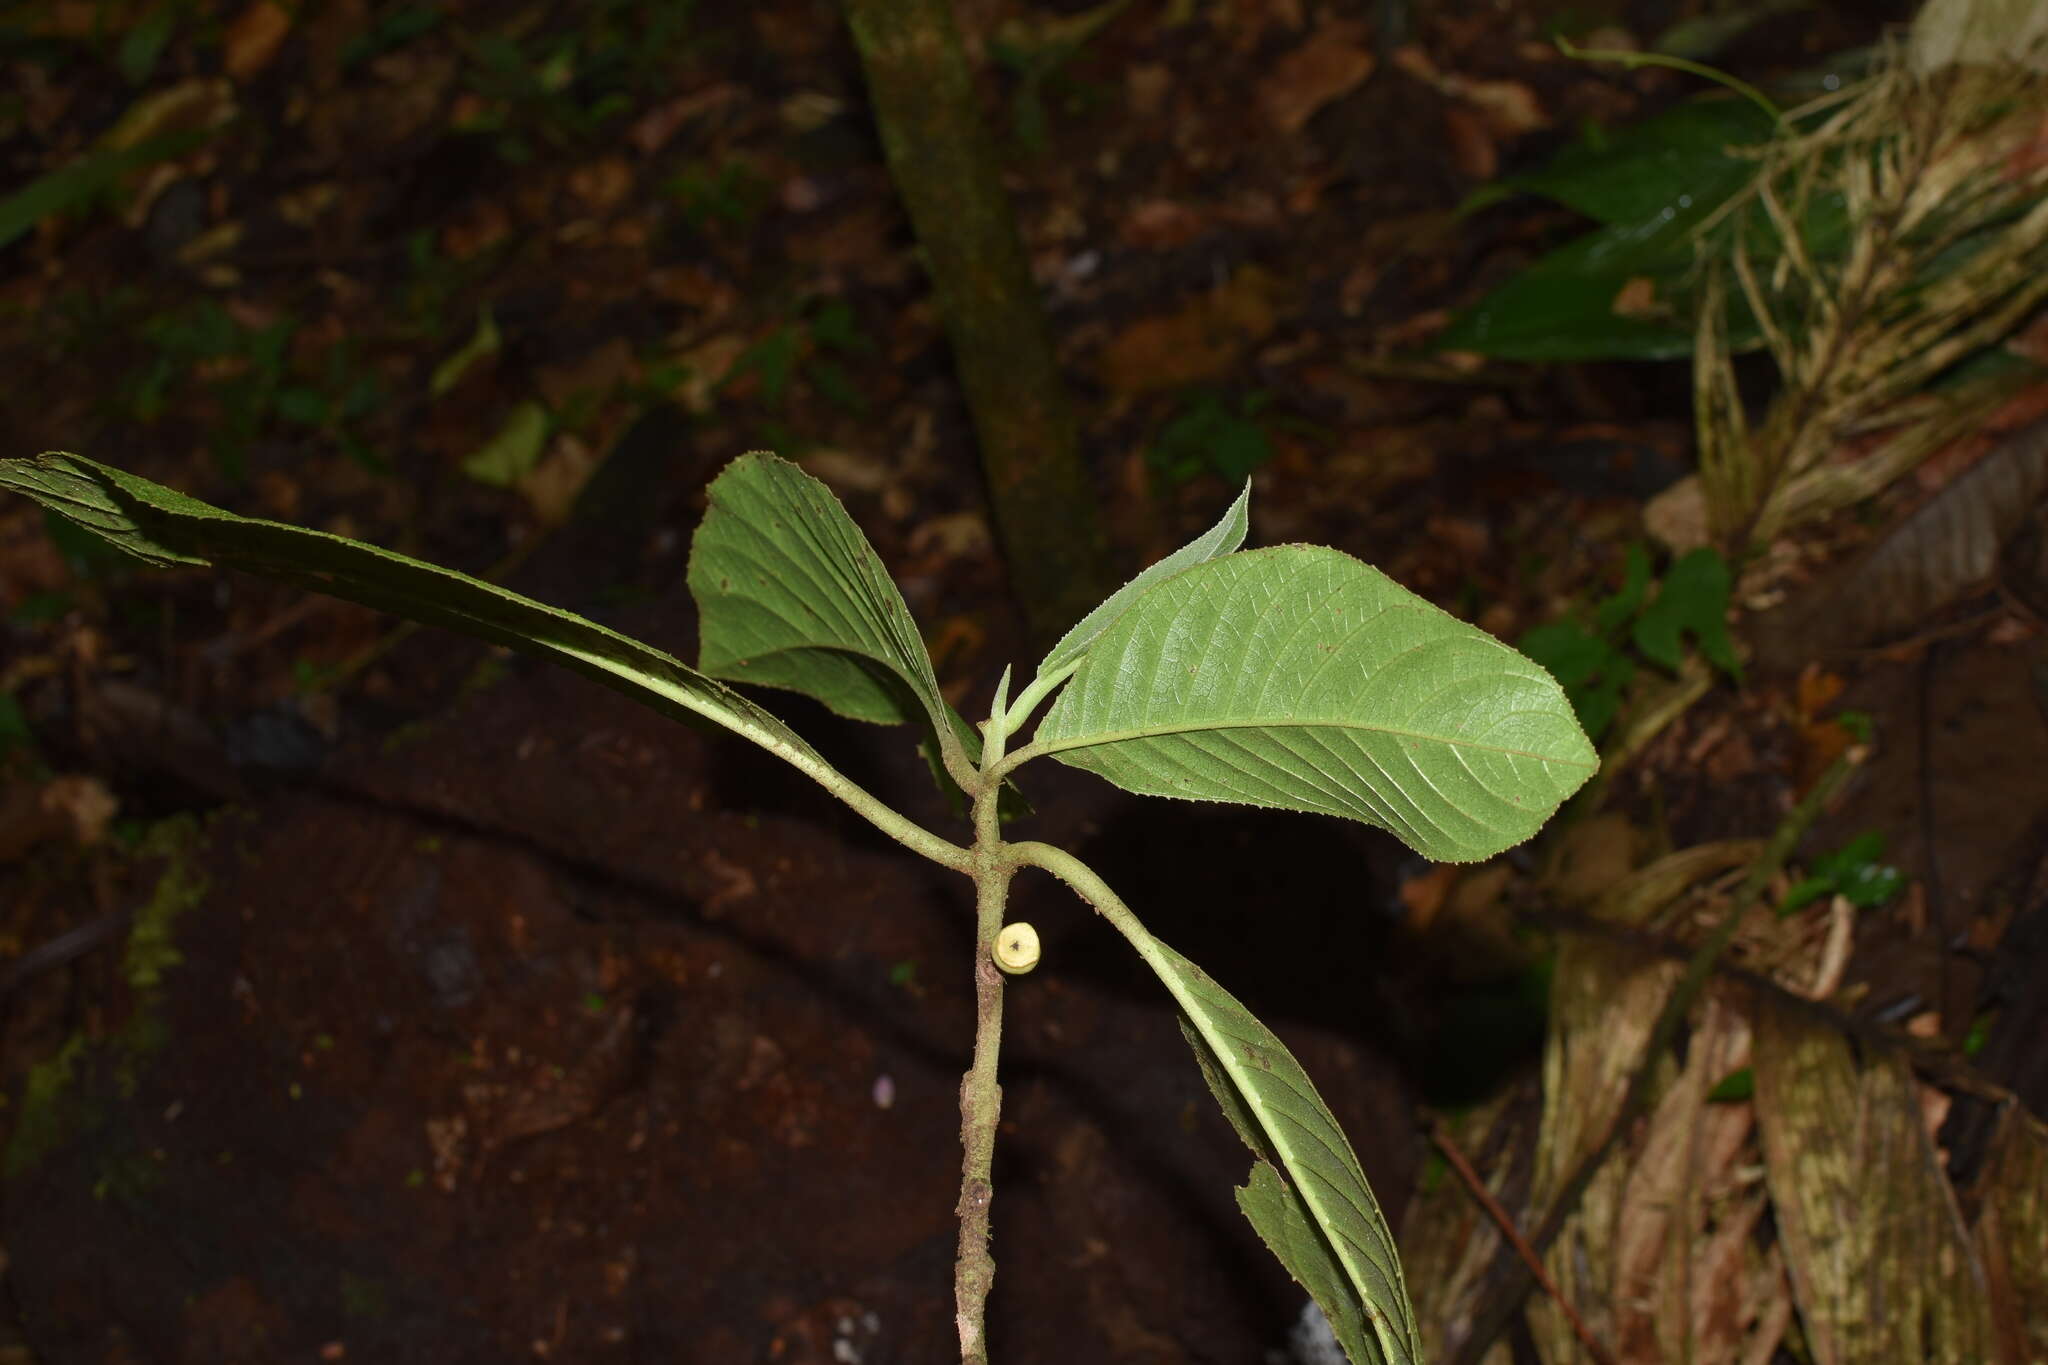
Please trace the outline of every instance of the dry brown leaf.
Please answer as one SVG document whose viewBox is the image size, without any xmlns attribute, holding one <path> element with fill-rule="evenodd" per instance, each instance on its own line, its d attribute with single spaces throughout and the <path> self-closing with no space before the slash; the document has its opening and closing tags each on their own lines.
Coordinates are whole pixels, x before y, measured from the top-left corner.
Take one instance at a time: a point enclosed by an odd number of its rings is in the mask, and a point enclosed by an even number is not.
<svg viewBox="0 0 2048 1365">
<path fill-rule="evenodd" d="M 641 368 L 630 341 L 623 337 L 615 336 L 573 361 L 564 364 L 540 367 L 534 374 L 535 385 L 551 406 L 560 408 L 579 395 L 592 394 L 607 396 L 619 387 L 637 381 Z"/>
<path fill-rule="evenodd" d="M 910 535 L 907 548 L 915 555 L 935 554 L 947 563 L 970 557 L 979 558 L 989 556 L 993 547 L 992 535 L 987 522 L 977 511 L 959 511 L 930 518 L 919 525 Z"/>
<path fill-rule="evenodd" d="M 1433 864 L 1425 871 L 1401 881 L 1396 894 L 1405 911 L 1405 927 L 1414 934 L 1427 933 L 1433 920 L 1444 904 L 1458 875 L 1458 868 L 1451 864 Z"/>
<path fill-rule="evenodd" d="M 1602 894 L 1593 911 L 1597 918 L 1618 924 L 1644 924 L 1696 885 L 1733 870 L 1749 866 L 1763 850 L 1763 840 L 1739 839 L 1694 846 L 1671 853 L 1636 871 Z"/>
<path fill-rule="evenodd" d="M 1570 825 L 1559 841 L 1554 869 L 1547 879 L 1548 888 L 1569 905 L 1589 903 L 1620 885 L 1633 869 L 1638 836 L 1627 816 L 1617 811 L 1599 813 Z"/>
<path fill-rule="evenodd" d="M 2001 1361 L 2048 1360 L 2048 1196 L 2048 1127 L 2014 1103 L 2007 1105 L 1992 1136 L 1974 1193 L 1979 1209 L 1972 1237 L 1985 1266 L 1987 1291 L 1998 1336 Z"/>
<path fill-rule="evenodd" d="M 1806 661 L 1821 653 L 1863 645 L 1911 629 L 1959 595 L 1989 580 L 2001 544 L 2016 530 L 2048 486 L 2048 419 L 2012 434 L 1903 521 L 1851 565 L 1786 606 L 1758 618 L 1753 633 L 1761 659 L 1774 667 Z"/>
<path fill-rule="evenodd" d="M 651 155 L 666 145 L 685 124 L 696 117 L 721 109 L 746 93 L 741 86 L 730 82 L 719 82 L 651 108 L 632 124 L 628 132 L 628 141 L 644 155 Z"/>
<path fill-rule="evenodd" d="M 170 132 L 220 127 L 238 114 L 238 103 L 230 82 L 219 79 L 194 78 L 137 99 L 101 139 L 100 146 L 109 149 L 129 149 L 151 138 Z"/>
<path fill-rule="evenodd" d="M 601 461 L 596 447 L 576 434 L 565 432 L 556 436 L 535 466 L 517 479 L 516 488 L 529 504 L 539 522 L 547 526 L 560 525 L 568 520 L 578 496 Z"/>
<path fill-rule="evenodd" d="M 623 157 L 611 156 L 577 166 L 567 176 L 568 189 L 579 199 L 586 210 L 597 215 L 607 214 L 624 201 L 634 188 L 633 172 Z"/>
<path fill-rule="evenodd" d="M 1127 245 L 1143 249 L 1160 250 L 1182 246 L 1208 231 L 1211 224 L 1208 215 L 1185 202 L 1155 198 L 1138 202 L 1124 217 L 1118 228 L 1119 239 Z"/>
<path fill-rule="evenodd" d="M 749 342 L 744 335 L 728 333 L 709 338 L 672 358 L 684 367 L 684 375 L 671 394 L 692 413 L 702 415 L 716 407 L 718 386 L 724 382 L 736 361 L 748 350 Z"/>
<path fill-rule="evenodd" d="M 67 774 L 37 785 L 25 783 L 11 784 L 0 797 L 0 865 L 16 860 L 41 843 L 65 838 L 82 847 L 100 842 L 118 809 L 118 801 L 99 778 Z"/>
<path fill-rule="evenodd" d="M 1479 111 L 1491 132 L 1497 137 L 1507 139 L 1548 128 L 1552 122 L 1535 93 L 1523 82 L 1503 80 L 1481 80 L 1446 74 L 1441 85 L 1445 93 L 1464 102 Z"/>
<path fill-rule="evenodd" d="M 1606 1139 L 1666 997 L 1683 969 L 1676 962 L 1646 961 L 1637 949 L 1577 936 L 1558 950 L 1543 1068 L 1544 1102 L 1531 1191 L 1532 1208 L 1548 1209 L 1584 1158 Z M 1561 1295 L 1576 1306 L 1595 1337 L 1613 1341 L 1618 1302 L 1613 1239 L 1625 1195 L 1627 1172 L 1624 1162 L 1610 1158 L 1590 1181 L 1545 1259 Z M 1548 1300 L 1530 1309 L 1531 1327 L 1552 1344 L 1551 1360 L 1575 1360 L 1571 1327 Z"/>
<path fill-rule="evenodd" d="M 229 77 L 239 84 L 244 84 L 270 65 L 292 25 L 292 13 L 274 0 L 254 0 L 228 26 L 223 36 L 223 65 Z"/>
<path fill-rule="evenodd" d="M 1178 388 L 1218 379 L 1235 371 L 1247 350 L 1270 334 L 1276 324 L 1275 281 L 1270 274 L 1256 266 L 1244 266 L 1222 285 L 1171 315 L 1142 319 L 1132 324 L 1105 346 L 1100 367 L 1104 384 L 1116 393 L 1129 395 Z"/>
<path fill-rule="evenodd" d="M 872 453 L 829 447 L 821 447 L 804 453 L 796 461 L 804 470 L 828 484 L 837 492 L 878 493 L 894 478 L 888 462 Z"/>
<path fill-rule="evenodd" d="M 1710 544 L 1713 535 L 1702 484 L 1697 474 L 1689 474 L 1652 498 L 1643 510 L 1644 532 L 1678 556 Z"/>
<path fill-rule="evenodd" d="M 1257 99 L 1268 120 L 1285 135 L 1297 134 L 1320 109 L 1359 86 L 1372 72 L 1376 59 L 1364 44 L 1365 26 L 1357 21 L 1332 19 L 1322 23 L 1304 43 L 1280 59 L 1260 83 Z"/>
<path fill-rule="evenodd" d="M 1699 1365 L 1735 1361 L 1759 1312 L 1751 1299 L 1746 1250 L 1765 1201 L 1759 1193 L 1729 1201 L 1723 1197 L 1752 1125 L 1748 1105 L 1708 1103 L 1711 1087 L 1748 1060 L 1749 1030 L 1740 1013 L 1710 997 L 1692 1034 L 1686 1068 L 1655 1108 L 1631 1163 L 1614 1233 L 1616 1301 L 1613 1347 L 1618 1361 L 1648 1364 L 1687 1357 Z"/>
<path fill-rule="evenodd" d="M 1660 310 L 1654 281 L 1645 275 L 1628 279 L 1611 301 L 1610 308 L 1615 315 L 1626 318 L 1642 318 L 1655 316 Z"/>
<path fill-rule="evenodd" d="M 1471 110 L 1450 106 L 1443 109 L 1442 116 L 1446 137 L 1454 163 L 1460 172 L 1471 180 L 1490 181 L 1498 174 L 1500 157 L 1497 144 L 1481 118 Z"/>
<path fill-rule="evenodd" d="M 1909 1360 L 1977 1361 L 1991 1358 L 1991 1325 L 1981 1263 L 1962 1226 L 1954 1197 L 1923 1127 L 1911 1071 L 1903 1055 L 1889 1052 L 1859 1065 L 1844 1037 L 1777 1001 L 1758 996 L 1754 1070 L 1756 1110 L 1779 1235 L 1815 1365 L 1880 1365 Z"/>
</svg>

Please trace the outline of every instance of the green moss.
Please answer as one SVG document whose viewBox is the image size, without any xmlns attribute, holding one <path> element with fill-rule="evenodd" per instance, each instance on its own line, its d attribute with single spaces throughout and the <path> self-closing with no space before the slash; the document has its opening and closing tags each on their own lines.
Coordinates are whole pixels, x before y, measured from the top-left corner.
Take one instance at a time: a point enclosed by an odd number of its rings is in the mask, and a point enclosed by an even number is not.
<svg viewBox="0 0 2048 1365">
<path fill-rule="evenodd" d="M 21 1100 L 20 1115 L 6 1153 L 5 1174 L 9 1181 L 38 1164 L 66 1138 L 71 1126 L 70 1106 L 63 1102 L 90 1044 L 83 1035 L 74 1035 L 54 1056 L 31 1067 Z"/>
<path fill-rule="evenodd" d="M 345 1271 L 341 1274 L 339 1287 L 342 1311 L 348 1318 L 360 1321 L 374 1321 L 384 1319 L 389 1313 L 389 1296 L 383 1283 L 373 1278 Z"/>
<path fill-rule="evenodd" d="M 169 1028 L 161 1009 L 161 986 L 166 973 L 183 961 L 173 938 L 177 917 L 203 900 L 208 884 L 198 865 L 204 832 L 196 817 L 182 816 L 156 823 L 137 841 L 132 857 L 163 860 L 164 866 L 148 903 L 137 912 L 123 956 L 122 974 L 135 993 L 131 1014 L 118 1030 L 97 1043 L 83 1034 L 73 1035 L 54 1056 L 31 1069 L 23 1092 L 18 1120 L 3 1163 L 9 1182 L 35 1168 L 62 1145 L 99 1128 L 107 1118 L 98 1106 L 78 1093 L 85 1067 L 98 1058 L 112 1058 L 114 1083 L 122 1096 L 131 1098 L 138 1088 L 143 1064 L 169 1044 Z M 103 1172 L 98 1185 L 127 1188 L 135 1183 L 119 1172 Z"/>
<path fill-rule="evenodd" d="M 136 914 L 123 959 L 123 977 L 137 993 L 153 991 L 161 984 L 165 972 L 183 962 L 173 937 L 176 918 L 202 901 L 208 888 L 207 878 L 195 867 L 191 854 L 201 835 L 197 819 L 186 814 L 156 824 L 142 842 L 140 854 L 165 858 L 166 864 L 149 903 Z"/>
</svg>

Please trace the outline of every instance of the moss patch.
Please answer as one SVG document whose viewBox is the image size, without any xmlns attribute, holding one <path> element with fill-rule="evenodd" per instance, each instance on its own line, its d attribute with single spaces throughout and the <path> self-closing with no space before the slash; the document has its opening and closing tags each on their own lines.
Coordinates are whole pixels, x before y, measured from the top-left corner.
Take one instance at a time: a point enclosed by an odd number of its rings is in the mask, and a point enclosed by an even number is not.
<svg viewBox="0 0 2048 1365">
<path fill-rule="evenodd" d="M 124 952 L 121 972 L 134 992 L 132 1010 L 120 1028 L 100 1041 L 74 1034 L 53 1057 L 31 1068 L 23 1093 L 19 1115 L 1 1168 L 10 1182 L 33 1169 L 63 1144 L 100 1127 L 105 1113 L 78 1092 L 85 1067 L 102 1058 L 113 1059 L 116 1083 L 123 1094 L 133 1095 L 144 1063 L 166 1045 L 170 1033 L 162 1014 L 162 984 L 166 974 L 183 960 L 173 938 L 176 921 L 187 910 L 203 902 L 208 883 L 198 864 L 205 837 L 200 821 L 187 814 L 152 825 L 136 846 L 133 857 L 164 860 L 150 901 L 136 912 Z"/>
</svg>

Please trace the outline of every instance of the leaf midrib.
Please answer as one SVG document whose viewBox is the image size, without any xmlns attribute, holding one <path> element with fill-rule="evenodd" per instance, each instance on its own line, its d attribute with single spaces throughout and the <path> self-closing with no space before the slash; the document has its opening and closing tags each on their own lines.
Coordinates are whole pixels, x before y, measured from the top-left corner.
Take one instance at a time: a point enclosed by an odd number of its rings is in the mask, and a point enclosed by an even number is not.
<svg viewBox="0 0 2048 1365">
<path fill-rule="evenodd" d="M 1364 1177 L 1353 1152 L 1349 1161 L 1300 1120 L 1274 1111 L 1249 1073 L 1253 1070 L 1237 1052 L 1241 1040 L 1223 1030 L 1217 1015 L 1211 1013 L 1195 981 L 1183 976 L 1157 949 L 1164 947 L 1146 933 L 1143 940 L 1131 940 L 1208 1044 L 1221 1065 L 1235 1077 L 1240 1096 L 1292 1173 L 1301 1171 L 1299 1138 L 1294 1131 L 1285 1131 L 1277 1120 L 1285 1116 L 1290 1129 L 1314 1138 L 1324 1150 L 1363 1185 Z M 1366 1298 L 1359 1261 L 1365 1259 L 1365 1249 L 1354 1242 L 1328 1205 L 1331 1192 L 1295 1173 L 1292 1183 L 1297 1193 L 1315 1216 L 1315 1223 L 1337 1257 L 1349 1287 L 1359 1299 L 1384 1354 L 1408 1354 L 1396 1326 Z M 1264 1075 L 1278 1083 L 1275 1073 L 1261 1069 Z"/>
<path fill-rule="evenodd" d="M 1366 732 L 1370 734 L 1425 741 L 1464 751 L 1493 753 L 1591 769 L 1596 764 L 1499 745 L 1459 739 L 1384 725 L 1353 723 L 1338 719 L 1289 717 L 1282 719 L 1260 718 L 1240 718 L 1155 725 L 1142 728 L 1092 731 L 1084 735 L 1038 740 L 1012 754 L 1011 762 L 1074 749 L 1199 732 L 1248 729 L 1325 729 Z"/>
</svg>

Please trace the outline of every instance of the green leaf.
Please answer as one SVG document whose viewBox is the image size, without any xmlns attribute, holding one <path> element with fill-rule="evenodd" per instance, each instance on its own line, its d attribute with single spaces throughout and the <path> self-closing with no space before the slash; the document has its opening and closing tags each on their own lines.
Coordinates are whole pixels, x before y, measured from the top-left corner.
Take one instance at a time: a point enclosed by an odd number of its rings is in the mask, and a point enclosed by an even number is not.
<svg viewBox="0 0 2048 1365">
<path fill-rule="evenodd" d="M 40 177 L 0 201 L 0 248 L 6 247 L 44 218 L 82 208 L 100 195 L 113 191 L 130 171 L 179 157 L 210 140 L 218 129 L 185 129 L 162 133 L 127 147 L 105 148 L 87 154 L 60 169 Z"/>
<path fill-rule="evenodd" d="M 1626 688 L 1635 675 L 1635 665 L 1623 655 L 1615 654 L 1610 665 L 1598 679 L 1568 694 L 1580 723 L 1588 736 L 1596 740 L 1603 735 L 1620 710 Z"/>
<path fill-rule="evenodd" d="M 1677 669 L 1682 659 L 1681 635 L 1689 631 L 1696 637 L 1702 654 L 1719 669 L 1740 681 L 1742 672 L 1725 624 L 1732 586 L 1731 574 L 1725 561 L 1714 549 L 1701 548 L 1682 557 L 1667 571 L 1655 600 L 1637 618 L 1632 635 L 1637 648 L 1647 658 L 1669 669 Z"/>
<path fill-rule="evenodd" d="M 33 749 L 33 732 L 15 696 L 10 692 L 0 691 L 0 760 L 4 758 L 16 749 Z"/>
<path fill-rule="evenodd" d="M 1274 1034 L 1201 969 L 1148 934 L 1133 943 L 1182 1007 L 1183 1029 L 1213 1095 L 1233 1126 L 1257 1157 L 1249 1183 L 1238 1191 L 1238 1204 L 1273 1253 L 1323 1310 L 1340 1345 L 1354 1365 L 1418 1365 L 1423 1355 L 1392 1234 L 1347 1139 L 1298 1062 Z"/>
<path fill-rule="evenodd" d="M 1785 250 L 1779 222 L 1753 202 L 1724 214 L 1730 200 L 1763 173 L 1761 160 L 1734 152 L 1780 135 L 1771 117 L 1749 101 L 1715 96 L 1690 102 L 1632 129 L 1589 137 L 1540 172 L 1511 181 L 1512 187 L 1548 195 L 1602 222 L 1598 230 L 1548 254 L 1457 316 L 1433 343 L 1438 349 L 1474 351 L 1513 360 L 1668 359 L 1691 354 L 1701 299 L 1699 261 L 1729 259 L 1738 236 L 1762 276 Z M 1852 227 L 1843 195 L 1823 189 L 1791 205 L 1806 258 L 1838 263 L 1847 251 Z M 1741 290 L 1727 292 L 1721 333 L 1733 351 L 1755 350 L 1763 336 Z"/>
<path fill-rule="evenodd" d="M 1528 657 L 1543 666 L 1567 692 L 1585 685 L 1611 666 L 1619 656 L 1604 639 L 1569 620 L 1536 626 L 1524 633 L 1517 643 L 1517 648 Z"/>
<path fill-rule="evenodd" d="M 477 481 L 495 487 L 510 487 L 538 464 L 546 442 L 549 418 L 546 408 L 536 400 L 526 400 L 517 404 L 490 441 L 462 461 L 462 471 Z"/>
<path fill-rule="evenodd" d="M 1219 522 L 1194 540 L 1146 568 L 1087 615 L 1058 642 L 1038 667 L 1037 676 L 1043 678 L 1080 659 L 1100 637 L 1137 599 L 1161 581 L 1190 568 L 1236 552 L 1248 533 L 1249 479 Z"/>
<path fill-rule="evenodd" d="M 914 619 L 875 551 L 827 487 L 788 461 L 758 451 L 735 460 L 710 486 L 708 511 L 693 540 L 687 580 L 700 612 L 699 667 L 713 677 L 797 691 L 848 717 L 883 724 L 923 721 L 929 737 L 950 734 L 970 764 L 979 763 L 982 736 L 943 699 Z M 1029 811 L 1021 796 L 1009 787 L 1003 797 L 1006 815 Z M 957 794 L 936 753 L 927 753 L 942 790 Z"/>
<path fill-rule="evenodd" d="M 1711 1103 L 1731 1103 L 1751 1100 L 1754 1095 L 1754 1069 L 1746 1066 L 1729 1073 L 1707 1093 L 1706 1098 Z"/>
<path fill-rule="evenodd" d="M 1815 859 L 1811 865 L 1812 874 L 1837 881 L 1884 855 L 1885 843 L 1882 833 L 1871 829 L 1855 837 L 1835 851 Z"/>
<path fill-rule="evenodd" d="M 1287 546 L 1232 554 L 1157 583 L 1098 638 L 1018 759 L 1044 752 L 1134 792 L 1336 814 L 1386 828 L 1425 856 L 1444 861 L 1480 860 L 1526 839 L 1595 769 L 1598 759 L 1556 681 L 1545 670 L 1479 629 L 1451 617 L 1356 559 L 1323 547 Z"/>
<path fill-rule="evenodd" d="M 492 310 L 487 306 L 480 310 L 476 328 L 463 346 L 442 360 L 435 368 L 430 379 L 430 397 L 438 398 L 453 389 L 478 362 L 498 353 L 502 347 L 502 338 Z"/>
<path fill-rule="evenodd" d="M 801 692 L 846 717 L 884 725 L 927 719 L 933 726 L 952 728 L 951 711 L 941 694 L 916 623 L 876 552 L 827 487 L 795 465 L 765 453 L 752 453 L 732 462 L 709 487 L 709 506 L 694 540 L 686 579 L 702 616 L 699 667 L 715 677 Z"/>
<path fill-rule="evenodd" d="M 1840 894 L 1857 908 L 1871 908 L 1888 902 L 1903 889 L 1905 878 L 1900 869 L 1880 862 L 1886 848 L 1882 833 L 1867 831 L 1833 853 L 1814 859 L 1809 868 L 1810 880 L 1822 881 L 1825 891 Z"/>
<path fill-rule="evenodd" d="M 1859 908 L 1873 908 L 1888 903 L 1904 889 L 1906 878 L 1903 872 L 1894 866 L 1872 862 L 1858 865 L 1844 874 L 1838 884 L 1839 891 L 1851 904 Z"/>
<path fill-rule="evenodd" d="M 1833 894 L 1835 888 L 1831 877 L 1809 875 L 1791 886 L 1775 911 L 1781 920 L 1823 896 Z"/>
<path fill-rule="evenodd" d="M 1432 343 L 1437 349 L 1475 352 L 1511 360 L 1670 359 L 1690 355 L 1695 337 L 1694 257 L 1688 220 L 1678 229 L 1670 223 L 1624 224 L 1603 228 L 1546 255 L 1453 319 Z M 1730 291 L 1726 335 L 1732 350 L 1748 350 L 1760 343 L 1760 334 L 1738 291 Z M 1635 289 L 1639 280 L 1649 282 L 1649 296 L 1643 307 L 1624 306 L 1625 290 Z"/>
<path fill-rule="evenodd" d="M 1168 422 L 1146 454 L 1147 463 L 1175 481 L 1185 481 L 1210 470 L 1226 479 L 1243 480 L 1272 456 L 1272 445 L 1264 429 L 1254 418 L 1261 403 L 1251 398 L 1233 406 L 1213 392 L 1196 395 L 1181 413 Z"/>
<path fill-rule="evenodd" d="M 0 486 L 25 495 L 130 554 L 157 566 L 214 564 L 249 571 L 526 652 L 564 665 L 665 714 L 692 721 L 712 720 L 815 774 L 833 772 L 806 742 L 752 702 L 660 651 L 585 619 L 461 574 L 331 534 L 231 514 L 161 485 L 78 456 L 54 452 L 27 459 L 0 459 Z"/>
<path fill-rule="evenodd" d="M 1768 114 L 1748 99 L 1716 93 L 1686 101 L 1659 115 L 1616 132 L 1603 131 L 1565 149 L 1542 170 L 1506 181 L 1514 188 L 1548 196 L 1604 224 L 1646 223 L 1683 214 L 1694 220 L 1715 209 L 1758 174 L 1760 162 L 1754 157 L 1731 154 L 1734 148 L 1754 146 L 1771 138 L 1778 126 Z"/>
<path fill-rule="evenodd" d="M 1705 61 L 1715 58 L 1728 46 L 1757 24 L 1783 13 L 1811 8 L 1813 0 L 1759 0 L 1750 4 L 1714 10 L 1680 20 L 1658 36 L 1652 44 L 1651 51 L 1696 61 Z"/>
<path fill-rule="evenodd" d="M 1645 597 L 1651 574 L 1650 559 L 1643 545 L 1638 541 L 1627 546 L 1624 584 L 1620 590 L 1600 603 L 1594 610 L 1595 626 L 1603 636 L 1609 636 L 1638 612 Z"/>
<path fill-rule="evenodd" d="M 178 15 L 173 5 L 164 4 L 149 12 L 131 27 L 118 46 L 116 60 L 121 73 L 131 86 L 141 86 L 148 80 L 173 33 Z"/>
</svg>

